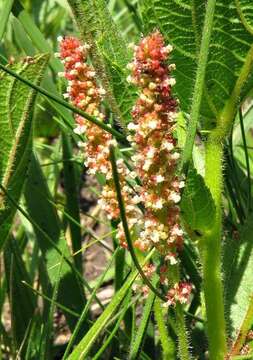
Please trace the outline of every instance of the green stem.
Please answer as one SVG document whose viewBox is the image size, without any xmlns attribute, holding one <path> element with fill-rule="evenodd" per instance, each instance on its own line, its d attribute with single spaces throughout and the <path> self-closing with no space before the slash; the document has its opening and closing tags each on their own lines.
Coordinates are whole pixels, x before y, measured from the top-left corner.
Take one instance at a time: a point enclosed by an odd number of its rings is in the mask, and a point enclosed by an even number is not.
<svg viewBox="0 0 253 360">
<path fill-rule="evenodd" d="M 161 342 L 161 344 L 163 351 L 163 360 L 171 360 L 175 359 L 175 346 L 173 341 L 170 337 L 168 333 L 168 330 L 166 326 L 164 316 L 161 305 L 161 302 L 159 298 L 156 298 L 155 302 L 154 303 L 154 309 L 155 319 L 157 324 Z"/>
<path fill-rule="evenodd" d="M 250 74 L 252 70 L 253 62 L 253 44 L 249 50 L 246 57 L 232 92 L 229 98 L 226 102 L 224 107 L 220 114 L 220 115 L 217 119 L 217 126 L 212 132 L 212 136 L 218 140 L 223 141 L 228 134 L 231 129 L 231 126 L 235 117 L 240 100 L 241 93 L 242 89 Z"/>
<path fill-rule="evenodd" d="M 209 354 L 210 360 L 224 360 L 226 352 L 226 337 L 224 313 L 223 294 L 221 270 L 221 239 L 222 217 L 221 201 L 222 189 L 222 154 L 223 154 L 221 142 L 211 134 L 207 143 L 206 144 L 206 173 L 205 175 L 206 183 L 210 190 L 216 206 L 216 218 L 211 231 L 204 235 L 201 244 L 200 243 L 201 248 L 203 267 L 203 283 L 207 321 L 207 329 L 209 344 Z"/>
<path fill-rule="evenodd" d="M 188 360 L 192 359 L 189 351 L 189 347 L 187 335 L 187 330 L 186 328 L 183 307 L 181 304 L 177 304 L 175 310 L 176 320 L 176 324 L 178 340 L 178 347 L 180 360 Z"/>
<path fill-rule="evenodd" d="M 209 50 L 209 46 L 212 32 L 213 22 L 215 12 L 216 0 L 208 0 L 206 7 L 206 11 L 203 29 L 203 34 L 200 47 L 199 58 L 196 77 L 193 94 L 193 99 L 190 116 L 190 121 L 184 150 L 182 160 L 184 170 L 187 170 L 188 165 L 191 159 L 194 142 L 199 118 L 201 102 L 204 86 L 205 77 L 208 57 Z"/>
</svg>

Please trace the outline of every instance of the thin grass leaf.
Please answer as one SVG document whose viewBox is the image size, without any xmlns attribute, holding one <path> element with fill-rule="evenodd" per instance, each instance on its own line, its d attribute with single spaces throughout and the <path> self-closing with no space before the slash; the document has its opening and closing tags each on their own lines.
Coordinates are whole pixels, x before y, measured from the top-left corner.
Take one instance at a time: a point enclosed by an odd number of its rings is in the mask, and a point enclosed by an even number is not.
<svg viewBox="0 0 253 360">
<path fill-rule="evenodd" d="M 12 7 L 14 0 L 3 0 L 0 9 L 1 14 L 0 29 L 0 42 L 1 42 L 4 35 L 9 18 Z"/>
<path fill-rule="evenodd" d="M 12 322 L 12 334 L 16 350 L 22 347 L 21 353 L 24 354 L 26 350 L 26 339 L 24 339 L 25 333 L 28 338 L 28 328 L 30 328 L 30 322 L 34 314 L 36 307 L 36 296 L 22 285 L 22 281 L 31 282 L 21 255 L 17 242 L 11 237 L 5 247 L 4 256 L 4 260 L 8 293 L 10 301 Z"/>
<path fill-rule="evenodd" d="M 58 296 L 59 284 L 60 284 L 61 274 L 63 262 L 63 258 L 62 256 L 60 265 L 58 269 L 56 280 L 54 286 L 52 295 L 52 299 L 49 311 L 49 315 L 46 323 L 43 330 L 42 337 L 42 342 L 40 350 L 40 360 L 46 360 L 50 358 L 50 348 L 52 339 L 51 339 L 53 327 L 53 319 L 55 308 L 55 302 Z"/>
<path fill-rule="evenodd" d="M 66 196 L 66 211 L 68 214 L 75 222 L 71 221 L 66 221 L 69 227 L 73 252 L 75 253 L 79 251 L 82 247 L 82 243 L 81 228 L 76 224 L 80 224 L 80 218 L 78 196 L 78 188 L 77 175 L 79 174 L 80 179 L 80 170 L 78 173 L 76 167 L 73 162 L 67 162 L 66 160 L 71 159 L 73 155 L 71 141 L 69 137 L 62 133 L 62 138 L 63 158 L 65 161 L 63 163 L 64 189 Z M 82 272 L 82 254 L 78 252 L 74 258 L 75 265 L 79 272 Z"/>
<path fill-rule="evenodd" d="M 113 315 L 124 298 L 128 290 L 131 286 L 138 274 L 138 271 L 132 271 L 121 288 L 114 296 L 110 303 L 94 324 L 89 330 L 67 359 L 70 360 L 78 360 L 86 357 L 89 352 L 91 347 L 95 341 L 98 335 L 108 326 L 108 322 Z M 145 259 L 144 263 L 141 265 L 143 266 L 153 254 L 152 250 L 149 255 Z"/>
<path fill-rule="evenodd" d="M 65 360 L 69 354 L 71 348 L 75 342 L 75 340 L 81 328 L 82 323 L 84 322 L 87 317 L 90 307 L 94 299 L 95 295 L 97 291 L 100 287 L 107 273 L 111 267 L 114 259 L 117 255 L 120 249 L 121 248 L 117 248 L 113 254 L 109 263 L 106 268 L 93 290 L 90 297 L 85 306 L 82 312 L 78 322 L 69 341 L 62 360 Z"/>
<path fill-rule="evenodd" d="M 60 221 L 54 208 L 46 199 L 51 197 L 41 169 L 36 158 L 33 155 L 24 193 L 28 211 L 30 218 L 40 226 L 48 237 L 52 240 L 55 245 L 53 248 L 51 241 L 49 244 L 47 237 L 35 227 L 34 230 L 39 245 L 45 260 L 48 276 L 53 287 L 57 279 L 54 264 L 61 264 L 61 256 L 64 255 L 64 259 L 68 258 L 70 254 L 66 241 L 63 235 Z M 64 261 L 62 268 L 61 277 L 58 294 L 58 298 L 60 299 L 64 306 L 68 307 L 78 313 L 80 313 L 85 302 L 85 297 L 81 285 L 74 272 L 72 272 L 73 264 L 70 268 L 69 262 Z M 67 321 L 71 329 L 74 329 L 76 323 L 76 319 L 66 314 Z M 56 249 L 56 246 L 60 250 L 60 254 Z M 71 293 L 68 291 L 71 287 Z M 37 204 L 40 204 L 39 208 Z"/>
<path fill-rule="evenodd" d="M 53 70 L 57 73 L 62 70 L 62 65 L 59 60 L 54 57 L 54 54 L 52 49 L 48 43 L 30 15 L 24 8 L 19 0 L 15 0 L 12 10 L 13 15 L 19 20 L 34 45 L 40 52 L 49 53 L 51 56 L 49 63 Z"/>
<path fill-rule="evenodd" d="M 156 295 L 152 292 L 150 292 L 145 304 L 143 311 L 143 313 L 140 324 L 139 324 L 137 332 L 135 336 L 134 338 L 133 336 L 132 342 L 130 346 L 130 353 L 128 358 L 129 360 L 133 360 L 137 359 L 141 350 L 141 347 L 143 343 L 151 313 L 153 305 Z"/>
<path fill-rule="evenodd" d="M 118 330 L 123 319 L 125 315 L 128 308 L 131 294 L 131 291 L 129 290 L 125 300 L 124 301 L 121 307 L 122 307 L 122 311 L 113 329 L 108 337 L 104 342 L 102 346 L 98 352 L 93 356 L 93 360 L 95 360 L 99 359 L 106 349 L 109 346 Z"/>
</svg>

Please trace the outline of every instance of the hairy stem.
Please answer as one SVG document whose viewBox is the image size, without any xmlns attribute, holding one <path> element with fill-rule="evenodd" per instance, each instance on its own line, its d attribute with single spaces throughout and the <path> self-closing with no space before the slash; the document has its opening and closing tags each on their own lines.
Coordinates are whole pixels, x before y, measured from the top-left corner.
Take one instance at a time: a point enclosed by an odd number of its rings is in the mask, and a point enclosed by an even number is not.
<svg viewBox="0 0 253 360">
<path fill-rule="evenodd" d="M 159 298 L 156 298 L 155 302 L 154 303 L 154 311 L 155 319 L 157 324 L 163 352 L 163 359 L 166 360 L 171 360 L 175 359 L 175 346 L 173 341 L 170 337 L 168 333 L 168 329 L 167 329 L 164 317 L 163 310 L 161 306 L 161 302 Z"/>
<path fill-rule="evenodd" d="M 176 324 L 178 340 L 178 348 L 180 360 L 190 360 L 192 359 L 189 351 L 189 347 L 186 328 L 184 315 L 183 311 L 183 307 L 181 304 L 177 304 L 175 310 L 176 320 Z"/>
<path fill-rule="evenodd" d="M 224 360 L 226 352 L 226 335 L 224 314 L 223 291 L 221 271 L 221 240 L 222 218 L 221 202 L 222 186 L 222 143 L 211 134 L 206 146 L 206 170 L 205 177 L 206 183 L 210 190 L 216 206 L 216 217 L 211 231 L 203 236 L 201 244 L 200 243 L 201 248 L 203 268 L 203 283 L 207 321 L 207 329 L 209 344 L 209 352 L 210 360 Z"/>
<path fill-rule="evenodd" d="M 205 76 L 209 50 L 209 46 L 212 32 L 213 21 L 215 12 L 216 0 L 208 0 L 206 7 L 206 11 L 204 24 L 203 29 L 203 34 L 200 47 L 199 58 L 196 77 L 193 94 L 193 99 L 190 116 L 190 121 L 182 160 L 184 169 L 186 171 L 192 156 L 192 152 L 199 118 L 201 102 L 204 86 Z"/>
</svg>

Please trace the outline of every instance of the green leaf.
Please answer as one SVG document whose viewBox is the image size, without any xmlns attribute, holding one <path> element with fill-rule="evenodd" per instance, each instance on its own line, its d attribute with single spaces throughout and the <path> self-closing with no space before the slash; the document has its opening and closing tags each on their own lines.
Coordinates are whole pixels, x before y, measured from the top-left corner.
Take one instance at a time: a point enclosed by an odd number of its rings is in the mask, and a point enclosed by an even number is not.
<svg viewBox="0 0 253 360">
<path fill-rule="evenodd" d="M 16 348 L 20 347 L 24 339 L 25 334 L 30 326 L 30 322 L 34 314 L 36 306 L 36 298 L 32 292 L 26 287 L 23 285 L 22 281 L 31 282 L 21 255 L 20 250 L 16 242 L 13 238 L 10 238 L 5 248 L 4 256 L 4 260 L 8 292 L 11 310 L 12 324 L 12 333 Z M 23 343 L 23 351 L 25 351 L 25 347 Z"/>
<path fill-rule="evenodd" d="M 17 202 L 21 194 L 23 185 L 25 178 L 32 146 L 32 121 L 36 92 L 8 74 L 0 70 L 0 125 L 1 129 L 0 138 L 0 182 L 4 188 L 8 191 L 11 197 Z M 48 60 L 48 55 L 41 55 L 27 61 L 10 66 L 14 70 L 25 78 L 39 85 L 43 73 L 45 70 Z M 4 244 L 9 232 L 15 212 L 12 204 L 6 197 L 6 195 L 0 193 L 0 250 Z"/>
<path fill-rule="evenodd" d="M 134 360 L 138 358 L 138 354 L 140 353 L 146 333 L 147 328 L 151 314 L 153 305 L 156 295 L 152 292 L 150 292 L 145 304 L 143 311 L 143 314 L 137 331 L 135 337 L 133 337 L 133 341 L 130 348 L 129 360 Z"/>
<path fill-rule="evenodd" d="M 57 281 L 58 266 L 60 267 L 62 255 L 56 250 L 56 246 L 60 250 L 65 257 L 70 258 L 70 252 L 65 238 L 63 234 L 61 224 L 56 210 L 52 204 L 53 201 L 40 166 L 36 158 L 33 155 L 24 192 L 28 212 L 31 218 L 42 230 L 34 227 L 34 231 L 40 248 L 45 260 L 48 276 L 53 287 Z M 62 265 L 60 282 L 58 292 L 58 298 L 60 303 L 74 311 L 80 313 L 85 302 L 84 294 L 76 277 L 69 265 L 65 260 Z M 76 322 L 76 318 L 65 312 L 66 318 L 71 329 L 74 329 Z M 52 240 L 55 246 L 49 241 L 45 234 Z"/>
<path fill-rule="evenodd" d="M 213 225 L 215 218 L 215 205 L 209 189 L 207 187 L 202 176 L 198 174 L 195 168 L 190 168 L 188 174 L 180 206 L 182 215 L 187 227 L 190 227 L 191 230 L 201 234 L 206 231 L 210 229 Z"/>
<path fill-rule="evenodd" d="M 248 56 L 252 50 L 252 43 L 253 37 L 241 21 L 234 1 L 226 0 L 217 0 L 214 23 L 206 72 L 205 87 L 206 87 L 204 95 L 202 99 L 201 114 L 211 120 L 223 109 L 234 88 L 241 70 Z M 190 2 L 186 0 L 181 1 L 171 0 L 142 0 L 142 11 L 144 22 L 147 32 L 158 26 L 166 38 L 166 42 L 171 43 L 174 47 L 171 60 L 176 63 L 177 68 L 175 75 L 177 82 L 175 90 L 180 100 L 182 109 L 188 112 L 190 105 L 198 58 L 198 54 L 200 43 L 205 12 L 206 1 L 200 0 Z M 242 98 L 252 88 L 253 82 L 253 75 L 250 75 L 248 81 L 242 84 L 241 94 Z M 253 10 L 253 3 L 249 0 L 240 1 L 244 13 L 251 14 Z"/>
<path fill-rule="evenodd" d="M 253 248 L 252 244 L 253 222 L 253 214 L 251 213 L 244 225 L 240 229 L 239 235 L 225 241 L 223 260 L 225 292 L 225 299 L 226 313 L 230 326 L 229 330 L 233 340 L 239 332 L 249 309 L 250 302 L 252 301 L 253 291 L 252 273 L 253 263 Z"/>
<path fill-rule="evenodd" d="M 62 138 L 63 160 L 64 160 L 63 164 L 64 186 L 66 198 L 66 207 L 65 211 L 76 221 L 69 221 L 66 217 L 65 220 L 68 227 L 69 227 L 72 247 L 74 253 L 80 251 L 82 244 L 82 239 L 80 223 L 79 205 L 78 198 L 78 181 L 81 176 L 80 172 L 80 168 L 77 170 L 76 164 L 71 160 L 73 156 L 73 151 L 71 141 L 71 139 L 62 132 Z M 82 252 L 74 256 L 74 261 L 77 269 L 81 272 L 82 270 Z"/>
<path fill-rule="evenodd" d="M 127 278 L 125 282 L 112 299 L 110 303 L 94 324 L 89 330 L 67 359 L 69 360 L 73 360 L 86 359 L 90 349 L 100 333 L 105 329 L 108 322 L 111 318 L 125 297 L 128 290 L 131 286 L 138 274 L 137 270 L 132 272 Z M 151 251 L 144 261 L 142 265 L 144 265 L 152 255 L 154 251 Z"/>
<path fill-rule="evenodd" d="M 12 6 L 14 0 L 3 0 L 0 9 L 1 16 L 0 29 L 0 43 L 2 39 L 6 28 L 11 10 Z"/>
<path fill-rule="evenodd" d="M 125 40 L 119 31 L 108 10 L 105 0 L 90 0 L 86 1 L 74 0 L 68 0 L 74 14 L 81 33 L 85 41 L 93 45 L 92 54 L 93 62 L 99 77 L 107 93 L 107 100 L 118 121 L 124 127 L 131 117 L 130 112 L 133 106 L 135 95 L 134 87 L 127 83 L 126 78 L 127 77 L 126 66 L 131 57 L 130 53 L 127 48 Z"/>
<path fill-rule="evenodd" d="M 109 12 L 105 0 L 92 0 L 96 13 L 97 19 L 97 39 L 98 47 L 101 52 L 105 62 L 108 77 L 110 81 L 110 86 L 120 112 L 120 116 L 124 124 L 130 120 L 131 120 L 131 112 L 135 98 L 135 94 L 136 92 L 133 86 L 126 81 L 127 76 L 126 67 L 131 58 L 131 54 L 128 49 L 125 40 L 120 33 Z"/>
</svg>

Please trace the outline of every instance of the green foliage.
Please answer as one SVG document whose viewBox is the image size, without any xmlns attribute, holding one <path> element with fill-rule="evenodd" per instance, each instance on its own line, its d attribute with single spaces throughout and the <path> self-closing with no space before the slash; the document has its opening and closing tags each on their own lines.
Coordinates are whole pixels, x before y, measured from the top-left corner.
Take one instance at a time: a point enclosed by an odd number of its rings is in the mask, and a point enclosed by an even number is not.
<svg viewBox="0 0 253 360">
<path fill-rule="evenodd" d="M 181 203 L 182 214 L 185 224 L 189 227 L 191 231 L 195 231 L 196 235 L 200 235 L 211 229 L 213 223 L 215 218 L 215 205 L 211 195 L 210 191 L 205 184 L 204 180 L 201 175 L 197 173 L 196 169 L 192 168 L 189 170 L 186 182 Z"/>
<path fill-rule="evenodd" d="M 21 193 L 26 174 L 32 146 L 32 119 L 36 92 L 18 81 L 9 75 L 1 71 L 0 74 L 0 124 L 1 128 L 0 141 L 0 180 L 2 185 L 12 200 L 6 194 L 1 191 L 0 198 L 0 222 L 1 226 L 0 231 L 0 249 L 4 245 L 10 229 L 15 211 L 12 201 L 18 201 Z M 48 61 L 48 55 L 40 55 L 29 61 L 11 66 L 18 73 L 37 84 L 39 83 Z"/>
<path fill-rule="evenodd" d="M 71 266 L 72 262 L 69 250 L 56 209 L 53 205 L 53 201 L 41 169 L 37 159 L 33 155 L 24 192 L 28 213 L 34 226 L 34 231 L 45 262 L 48 277 L 52 286 L 54 286 L 58 278 L 58 267 L 62 266 L 58 292 L 58 299 L 64 306 L 73 310 L 77 313 L 80 313 L 85 300 L 81 284 Z M 74 328 L 76 322 L 76 318 L 68 313 L 65 313 L 70 328 Z M 61 266 L 62 256 L 64 261 Z M 71 287 L 71 293 L 68 292 Z"/>
<path fill-rule="evenodd" d="M 24 353 L 29 335 L 32 319 L 34 315 L 36 306 L 36 297 L 25 286 L 21 281 L 32 283 L 26 269 L 25 264 L 22 259 L 20 250 L 15 239 L 10 238 L 5 248 L 4 257 L 8 294 L 11 308 L 12 320 L 12 333 L 16 343 L 16 347 L 20 348 L 22 344 L 22 353 Z"/>
<path fill-rule="evenodd" d="M 201 114 L 212 122 L 219 113 L 220 113 L 233 90 L 241 70 L 251 49 L 253 38 L 243 23 L 239 21 L 240 18 L 236 6 L 236 2 L 226 0 L 216 2 L 216 7 L 206 74 L 204 93 L 202 100 Z M 169 43 L 173 45 L 175 49 L 172 56 L 172 61 L 176 63 L 177 68 L 175 74 L 177 81 L 175 88 L 181 103 L 182 109 L 188 112 L 190 107 L 194 81 L 198 58 L 206 2 L 200 0 L 191 2 L 187 1 L 155 0 L 142 0 L 142 6 L 143 20 L 147 32 L 158 26 L 163 33 Z M 253 6 L 251 1 L 238 1 L 241 7 L 246 14 L 252 13 Z M 241 97 L 244 97 L 252 87 L 253 79 L 252 74 L 249 79 L 241 91 Z"/>
<path fill-rule="evenodd" d="M 251 240 L 253 231 L 253 218 L 251 214 L 237 235 L 233 238 L 227 238 L 224 251 L 224 257 L 225 289 L 226 299 L 225 303 L 227 308 L 226 311 L 230 326 L 230 333 L 233 339 L 237 335 L 238 335 L 250 306 L 252 307 L 252 298 L 253 290 L 252 277 L 253 255 L 253 245 Z M 251 327 L 252 318 L 250 324 Z"/>
<path fill-rule="evenodd" d="M 121 126 L 125 127 L 126 123 L 130 120 L 130 114 L 135 98 L 135 92 L 133 86 L 126 82 L 127 74 L 126 66 L 129 61 L 131 56 L 126 44 L 125 40 L 120 33 L 107 8 L 105 0 L 91 0 L 83 2 L 74 0 L 70 0 L 69 3 L 75 15 L 81 34 L 87 42 L 93 44 L 93 56 L 94 64 L 104 86 L 107 91 L 107 95 L 108 101 L 117 119 Z"/>
</svg>

